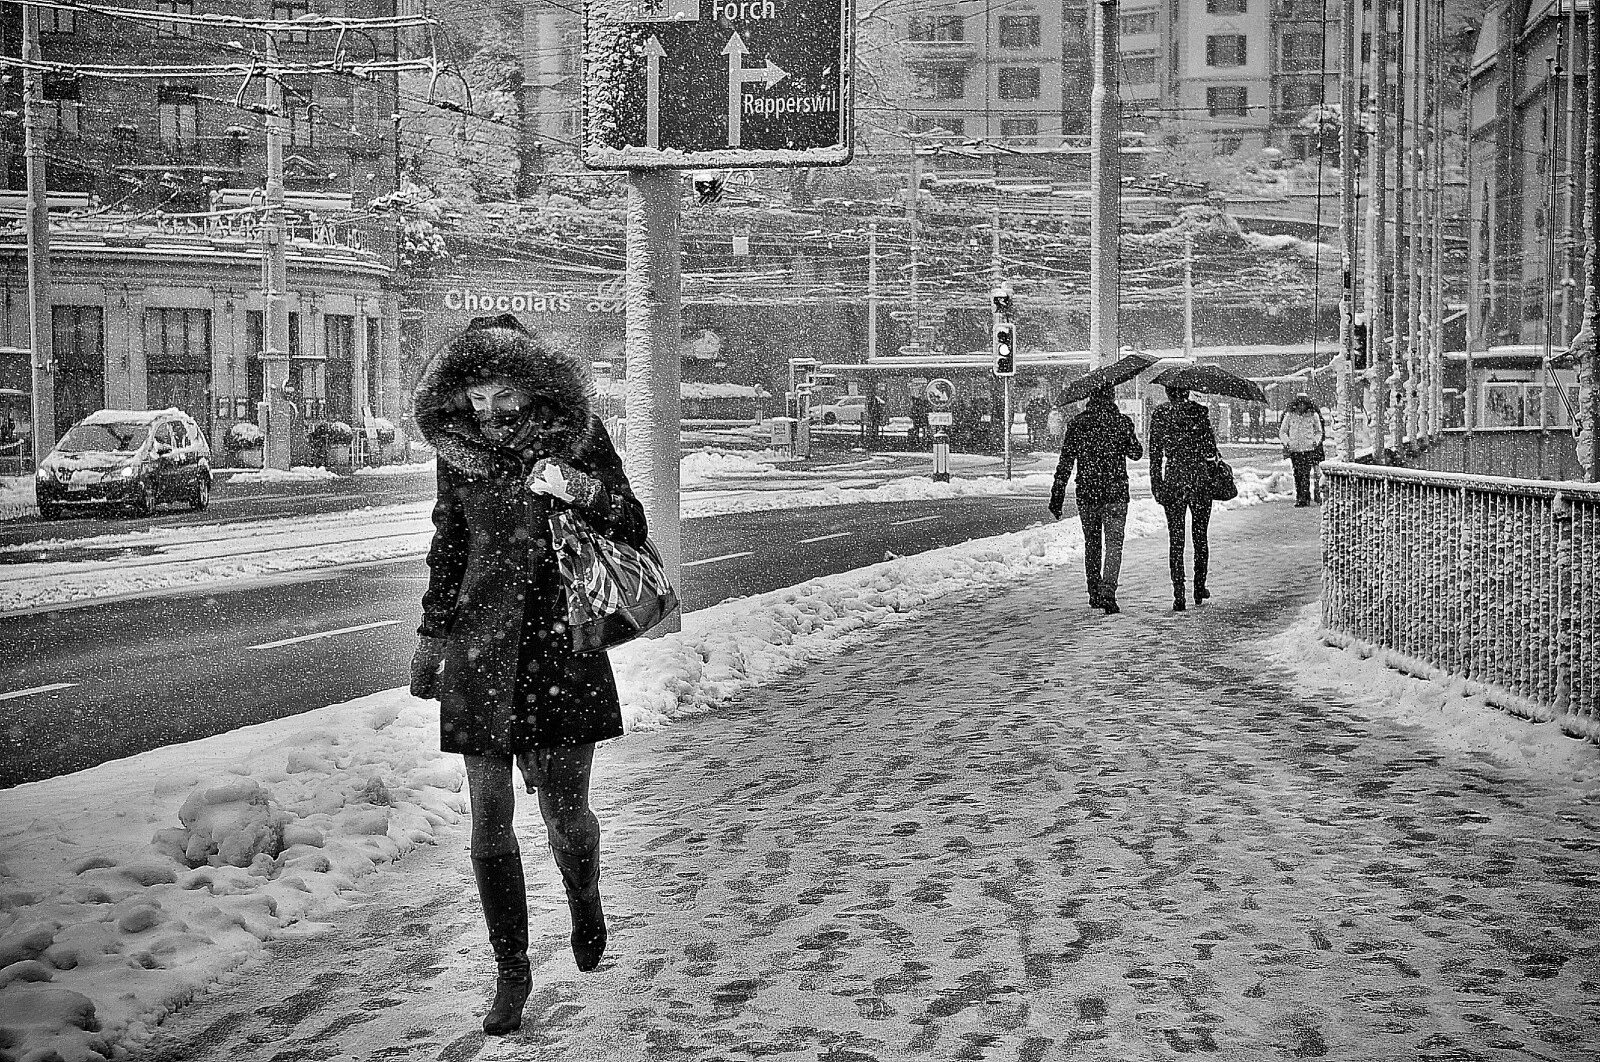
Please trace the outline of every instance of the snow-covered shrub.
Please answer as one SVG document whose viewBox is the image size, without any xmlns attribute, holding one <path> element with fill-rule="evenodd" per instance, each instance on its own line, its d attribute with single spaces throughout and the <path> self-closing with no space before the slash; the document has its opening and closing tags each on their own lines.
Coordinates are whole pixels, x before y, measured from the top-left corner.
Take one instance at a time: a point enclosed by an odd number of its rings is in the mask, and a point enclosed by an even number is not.
<svg viewBox="0 0 1600 1062">
<path fill-rule="evenodd" d="M 231 426 L 223 439 L 227 451 L 235 453 L 264 447 L 265 435 L 255 423 L 242 421 Z"/>
</svg>

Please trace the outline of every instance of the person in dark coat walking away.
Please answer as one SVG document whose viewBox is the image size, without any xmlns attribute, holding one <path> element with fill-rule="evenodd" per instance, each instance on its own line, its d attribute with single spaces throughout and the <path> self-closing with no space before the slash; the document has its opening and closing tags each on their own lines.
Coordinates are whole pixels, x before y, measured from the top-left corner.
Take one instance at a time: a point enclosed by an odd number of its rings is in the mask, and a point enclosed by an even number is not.
<svg viewBox="0 0 1600 1062">
<path fill-rule="evenodd" d="M 435 532 L 427 561 L 430 571 L 410 686 L 414 696 L 439 699 L 442 749 L 464 755 L 472 816 L 471 860 L 498 972 L 495 996 L 482 1028 L 493 1035 L 516 1031 L 530 987 L 527 898 L 520 847 L 513 830 L 513 761 L 538 800 L 556 866 L 563 880 L 572 923 L 571 946 L 579 970 L 596 968 L 608 942 L 599 887 L 599 825 L 588 796 L 594 744 L 623 734 L 619 697 L 605 653 L 574 654 L 565 625 L 564 592 L 550 540 L 547 517 L 559 506 L 572 506 L 601 534 L 633 546 L 644 544 L 646 520 L 601 420 L 592 413 L 593 390 L 586 361 L 525 330 L 515 317 L 479 318 L 438 352 L 423 373 L 415 396 L 416 424 L 438 453 Z M 557 496 L 549 482 L 559 477 L 570 502 Z"/>
<path fill-rule="evenodd" d="M 1207 585 L 1209 559 L 1208 526 L 1214 501 L 1205 488 L 1207 462 L 1220 455 L 1206 408 L 1188 398 L 1187 390 L 1168 387 L 1168 401 L 1152 412 L 1149 434 L 1149 457 L 1151 488 L 1156 501 L 1164 507 L 1169 531 L 1169 564 L 1174 596 L 1173 611 L 1185 611 L 1185 546 L 1186 516 L 1192 530 L 1194 549 L 1193 597 L 1197 605 L 1210 597 Z"/>
<path fill-rule="evenodd" d="M 869 392 L 865 405 L 864 416 L 865 443 L 868 448 L 876 448 L 879 443 L 881 430 L 885 420 L 886 405 L 876 389 Z"/>
<path fill-rule="evenodd" d="M 1306 507 L 1312 503 L 1312 475 L 1314 467 L 1323 459 L 1325 432 L 1321 416 L 1308 394 L 1301 393 L 1293 399 L 1280 419 L 1278 434 L 1285 456 L 1291 461 L 1296 489 L 1296 507 Z"/>
<path fill-rule="evenodd" d="M 1116 598 L 1129 500 L 1129 482 L 1125 461 L 1142 459 L 1144 453 L 1131 419 L 1117 408 L 1112 387 L 1104 387 L 1092 393 L 1083 412 L 1068 425 L 1054 478 L 1049 510 L 1058 520 L 1061 516 L 1066 486 L 1076 466 L 1077 480 L 1075 495 L 1083 528 L 1086 577 L 1091 607 L 1101 607 L 1107 614 L 1121 611 Z"/>
</svg>

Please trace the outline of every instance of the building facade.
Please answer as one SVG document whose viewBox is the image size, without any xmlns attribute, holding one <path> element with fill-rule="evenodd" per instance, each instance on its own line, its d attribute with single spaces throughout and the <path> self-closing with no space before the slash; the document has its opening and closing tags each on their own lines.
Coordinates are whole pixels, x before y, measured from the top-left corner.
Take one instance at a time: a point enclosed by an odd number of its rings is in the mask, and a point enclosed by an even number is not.
<svg viewBox="0 0 1600 1062">
<path fill-rule="evenodd" d="M 55 404 L 45 415 L 57 436 L 96 407 L 180 407 L 202 424 L 216 449 L 230 424 L 255 417 L 262 390 L 263 241 L 267 80 L 260 74 L 160 76 L 162 69 L 242 67 L 264 54 L 264 36 L 251 22 L 288 20 L 314 13 L 362 18 L 394 15 L 394 0 L 159 0 L 146 17 L 124 18 L 100 12 L 40 9 L 45 103 L 37 126 L 45 144 L 51 235 L 50 329 L 44 352 L 55 367 Z M 398 338 L 399 298 L 392 285 L 396 255 L 395 225 L 371 204 L 396 188 L 396 75 L 359 73 L 360 63 L 396 57 L 395 30 L 275 32 L 280 59 L 307 71 L 283 76 L 284 162 L 289 250 L 290 372 L 297 458 L 304 458 L 306 431 L 319 419 L 361 420 L 399 410 Z M 0 356 L 0 386 L 30 389 L 23 129 L 18 121 L 0 127 L 0 332 L 11 353 Z M 10 8 L 0 20 L 6 54 L 21 54 L 20 9 Z M 21 77 L 6 83 L 7 109 L 21 113 Z M 108 77 L 106 67 L 136 65 L 150 76 Z M 228 22 L 208 27 L 184 19 L 217 15 Z"/>
<path fill-rule="evenodd" d="M 1582 213 L 1587 91 L 1585 43 L 1590 4 L 1544 0 L 1501 0 L 1490 7 L 1480 30 L 1470 72 L 1471 185 L 1469 308 L 1475 347 L 1549 343 L 1558 352 L 1577 332 L 1582 298 Z M 1559 75 L 1545 57 L 1556 55 L 1562 40 L 1569 42 L 1564 72 Z"/>
</svg>

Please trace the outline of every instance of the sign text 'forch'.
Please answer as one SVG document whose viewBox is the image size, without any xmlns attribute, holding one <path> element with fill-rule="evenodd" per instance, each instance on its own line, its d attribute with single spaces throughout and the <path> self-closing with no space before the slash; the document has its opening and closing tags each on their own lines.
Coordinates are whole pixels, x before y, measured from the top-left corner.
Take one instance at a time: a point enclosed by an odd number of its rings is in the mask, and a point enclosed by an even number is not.
<svg viewBox="0 0 1600 1062">
<path fill-rule="evenodd" d="M 852 0 L 591 0 L 586 4 L 583 159 L 591 168 L 626 168 L 722 166 L 825 165 L 847 163 L 851 152 Z"/>
</svg>

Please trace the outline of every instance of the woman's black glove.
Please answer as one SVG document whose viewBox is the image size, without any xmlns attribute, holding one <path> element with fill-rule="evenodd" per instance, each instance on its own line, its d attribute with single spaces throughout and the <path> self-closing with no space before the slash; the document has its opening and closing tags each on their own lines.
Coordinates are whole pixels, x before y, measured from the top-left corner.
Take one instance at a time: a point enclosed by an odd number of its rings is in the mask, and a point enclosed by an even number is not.
<svg viewBox="0 0 1600 1062">
<path fill-rule="evenodd" d="M 410 691 L 413 696 L 423 699 L 432 699 L 437 697 L 438 676 L 444 660 L 446 639 L 437 637 L 422 636 L 411 663 L 411 674 Z"/>
<path fill-rule="evenodd" d="M 534 466 L 526 481 L 530 489 L 537 493 L 546 493 L 584 509 L 603 508 L 607 501 L 604 485 L 595 477 L 577 469 L 568 463 L 559 459 L 541 458 Z"/>
</svg>

